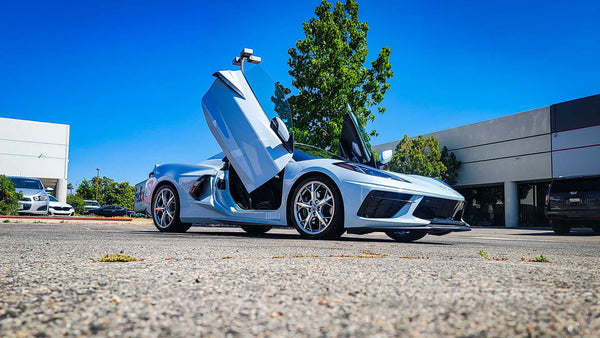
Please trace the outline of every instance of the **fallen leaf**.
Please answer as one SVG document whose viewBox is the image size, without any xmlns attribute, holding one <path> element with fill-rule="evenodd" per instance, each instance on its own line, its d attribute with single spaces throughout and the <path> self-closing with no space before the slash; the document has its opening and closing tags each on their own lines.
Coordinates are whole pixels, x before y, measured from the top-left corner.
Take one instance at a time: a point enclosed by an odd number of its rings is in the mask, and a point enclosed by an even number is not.
<svg viewBox="0 0 600 338">
<path fill-rule="evenodd" d="M 282 317 L 283 315 L 283 313 L 279 312 L 274 312 L 270 314 L 270 317 Z"/>
</svg>

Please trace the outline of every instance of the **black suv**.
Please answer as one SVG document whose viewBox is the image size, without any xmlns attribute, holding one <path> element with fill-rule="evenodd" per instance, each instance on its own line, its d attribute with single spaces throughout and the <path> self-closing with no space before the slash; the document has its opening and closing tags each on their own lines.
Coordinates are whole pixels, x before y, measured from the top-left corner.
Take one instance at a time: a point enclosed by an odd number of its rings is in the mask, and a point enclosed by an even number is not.
<svg viewBox="0 0 600 338">
<path fill-rule="evenodd" d="M 561 235 L 565 235 L 569 233 L 572 227 L 590 227 L 596 232 L 600 232 L 600 176 L 592 177 L 564 178 L 555 179 L 550 186 L 546 199 L 545 215 L 551 221 L 552 227 L 555 233 Z"/>
</svg>

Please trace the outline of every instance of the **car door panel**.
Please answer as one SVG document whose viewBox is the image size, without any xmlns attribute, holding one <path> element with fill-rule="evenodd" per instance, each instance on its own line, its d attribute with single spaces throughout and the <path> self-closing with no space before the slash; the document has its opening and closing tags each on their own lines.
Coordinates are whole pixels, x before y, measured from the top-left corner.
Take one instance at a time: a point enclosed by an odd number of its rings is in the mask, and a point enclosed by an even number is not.
<svg viewBox="0 0 600 338">
<path fill-rule="evenodd" d="M 277 135 L 271 127 L 271 121 L 260 104 L 242 73 L 238 71 L 216 72 L 216 79 L 202 100 L 202 106 L 209 128 L 229 160 L 237 172 L 246 189 L 251 192 L 266 182 L 282 170 L 292 158 L 291 152 L 286 149 Z"/>
</svg>

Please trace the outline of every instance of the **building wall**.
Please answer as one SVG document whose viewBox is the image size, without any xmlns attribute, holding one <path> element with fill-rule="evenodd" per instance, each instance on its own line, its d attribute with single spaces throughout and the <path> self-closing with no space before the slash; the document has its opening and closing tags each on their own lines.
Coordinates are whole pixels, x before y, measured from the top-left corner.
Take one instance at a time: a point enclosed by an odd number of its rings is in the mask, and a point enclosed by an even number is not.
<svg viewBox="0 0 600 338">
<path fill-rule="evenodd" d="M 552 164 L 554 177 L 600 175 L 600 95 L 593 96 L 557 104 L 551 107 L 552 133 Z"/>
<path fill-rule="evenodd" d="M 441 146 L 446 146 L 462 162 L 456 186 L 459 190 L 470 192 L 475 213 L 486 215 L 489 208 L 490 220 L 492 214 L 497 214 L 496 208 L 504 213 L 503 221 L 507 227 L 516 227 L 521 220 L 535 218 L 546 219 L 543 215 L 543 197 L 552 178 L 564 176 L 581 176 L 600 175 L 600 94 L 524 112 L 423 135 L 427 137 L 434 135 L 439 141 Z M 477 210 L 481 206 L 475 201 L 484 189 L 499 192 L 503 191 L 503 197 L 496 203 L 492 197 L 487 208 L 481 212 Z M 372 147 L 378 152 L 390 149 L 394 150 L 399 140 Z"/>
<path fill-rule="evenodd" d="M 66 183 L 68 171 L 69 139 L 70 125 L 3 118 L 0 118 L 0 175 L 34 177 L 41 178 L 45 185 L 49 185 L 56 190 L 56 198 L 62 201 L 66 201 Z"/>
<path fill-rule="evenodd" d="M 525 112 L 511 115 L 423 135 L 425 137 L 435 136 L 439 141 L 441 146 L 447 146 L 449 150 L 455 154 L 462 164 L 459 172 L 457 186 L 465 186 L 498 183 L 509 181 L 521 181 L 547 179 L 552 177 L 551 154 L 552 150 L 551 141 L 550 106 Z M 378 152 L 389 149 L 395 150 L 395 146 L 400 141 L 396 141 L 373 147 Z"/>
</svg>

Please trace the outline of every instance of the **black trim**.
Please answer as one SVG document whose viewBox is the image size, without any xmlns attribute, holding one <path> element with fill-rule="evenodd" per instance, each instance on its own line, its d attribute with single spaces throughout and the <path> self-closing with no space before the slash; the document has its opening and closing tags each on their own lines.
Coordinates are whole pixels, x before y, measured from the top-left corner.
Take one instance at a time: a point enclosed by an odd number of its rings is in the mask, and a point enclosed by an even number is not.
<svg viewBox="0 0 600 338">
<path fill-rule="evenodd" d="M 411 199 L 413 195 L 394 192 L 382 191 L 371 191 L 364 200 L 357 213 L 358 217 L 373 218 L 390 218 L 397 214 L 406 204 L 412 203 Z"/>
<path fill-rule="evenodd" d="M 413 213 L 413 216 L 423 219 L 429 220 L 435 223 L 441 224 L 441 222 L 447 223 L 447 221 L 452 221 L 461 222 L 464 209 L 464 201 L 446 199 L 424 196 Z"/>
</svg>

